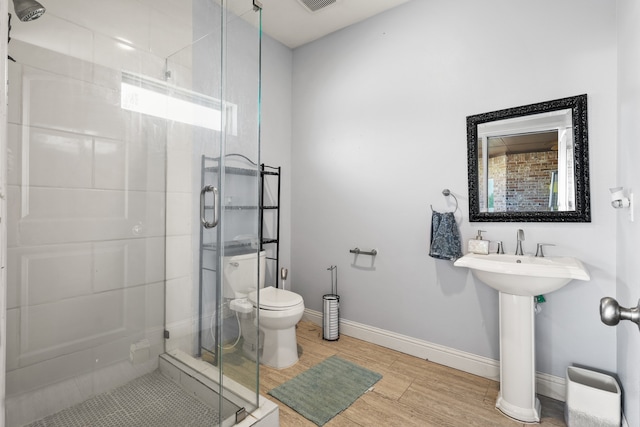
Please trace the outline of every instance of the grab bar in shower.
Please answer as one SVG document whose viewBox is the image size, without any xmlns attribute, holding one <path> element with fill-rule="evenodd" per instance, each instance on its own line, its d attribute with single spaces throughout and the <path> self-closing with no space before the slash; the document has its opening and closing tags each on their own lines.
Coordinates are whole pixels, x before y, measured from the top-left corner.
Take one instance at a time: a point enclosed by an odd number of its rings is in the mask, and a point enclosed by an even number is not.
<svg viewBox="0 0 640 427">
<path fill-rule="evenodd" d="M 363 251 L 357 247 L 353 249 L 350 249 L 349 251 L 350 253 L 357 254 L 367 255 L 376 256 L 378 253 L 377 249 L 373 249 L 370 251 Z"/>
</svg>

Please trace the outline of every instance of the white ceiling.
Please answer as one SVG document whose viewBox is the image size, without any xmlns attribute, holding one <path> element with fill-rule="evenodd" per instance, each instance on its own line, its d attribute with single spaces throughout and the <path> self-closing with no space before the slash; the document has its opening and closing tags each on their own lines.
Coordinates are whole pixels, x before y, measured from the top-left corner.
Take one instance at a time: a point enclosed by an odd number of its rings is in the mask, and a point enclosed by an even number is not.
<svg viewBox="0 0 640 427">
<path fill-rule="evenodd" d="M 192 15 L 191 1 L 177 0 L 111 0 L 107 3 L 103 0 L 39 0 L 48 9 L 44 16 L 34 23 L 22 23 L 16 17 L 12 22 L 12 37 L 29 42 L 33 37 L 45 40 L 53 34 L 67 34 L 55 25 L 67 22 L 94 29 L 101 33 L 154 52 L 161 56 L 168 56 L 191 43 L 191 28 L 190 23 Z M 294 48 L 398 6 L 411 0 L 339 0 L 315 12 L 310 11 L 298 0 L 260 0 L 263 6 L 263 32 L 291 48 Z M 231 6 L 240 5 L 240 15 L 250 9 L 251 3 L 247 0 L 242 2 L 228 2 Z M 9 12 L 13 13 L 13 6 L 11 1 Z M 158 39 L 157 47 L 151 41 Z M 306 0 L 319 2 L 325 0 Z"/>
<path fill-rule="evenodd" d="M 410 0 L 340 0 L 315 12 L 311 12 L 297 0 L 262 0 L 263 8 L 263 31 L 267 34 L 290 48 L 294 48 L 315 40 L 333 32 L 405 3 Z"/>
</svg>

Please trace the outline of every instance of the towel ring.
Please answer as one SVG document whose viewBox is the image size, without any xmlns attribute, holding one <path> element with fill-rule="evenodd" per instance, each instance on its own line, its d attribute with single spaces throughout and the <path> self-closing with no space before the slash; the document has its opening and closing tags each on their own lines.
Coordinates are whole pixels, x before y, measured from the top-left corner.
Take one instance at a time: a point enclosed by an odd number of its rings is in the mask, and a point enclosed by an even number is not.
<svg viewBox="0 0 640 427">
<path fill-rule="evenodd" d="M 446 196 L 450 196 L 454 198 L 456 204 L 455 208 L 453 212 L 455 213 L 458 209 L 458 201 L 454 194 L 449 191 L 451 190 L 447 189 L 443 189 L 442 192 L 442 193 L 446 198 Z M 434 211 L 432 204 L 431 206 L 430 204 L 432 212 Z"/>
</svg>

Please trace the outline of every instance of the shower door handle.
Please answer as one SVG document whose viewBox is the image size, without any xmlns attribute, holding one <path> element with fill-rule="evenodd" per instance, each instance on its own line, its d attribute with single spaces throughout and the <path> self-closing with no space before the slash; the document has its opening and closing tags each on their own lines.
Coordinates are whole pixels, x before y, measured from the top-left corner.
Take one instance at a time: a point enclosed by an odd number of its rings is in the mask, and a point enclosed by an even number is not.
<svg viewBox="0 0 640 427">
<path fill-rule="evenodd" d="M 201 221 L 202 225 L 206 228 L 213 228 L 217 226 L 219 220 L 218 217 L 218 210 L 219 198 L 218 189 L 211 185 L 207 185 L 202 188 L 200 194 L 200 211 Z M 209 223 L 206 219 L 205 214 L 205 195 L 208 191 L 213 193 L 213 221 Z"/>
</svg>

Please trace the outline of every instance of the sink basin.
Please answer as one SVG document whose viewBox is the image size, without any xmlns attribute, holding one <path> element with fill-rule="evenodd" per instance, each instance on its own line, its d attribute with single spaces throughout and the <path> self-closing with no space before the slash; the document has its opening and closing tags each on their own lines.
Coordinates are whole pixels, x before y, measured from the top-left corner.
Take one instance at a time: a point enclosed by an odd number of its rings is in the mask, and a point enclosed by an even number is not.
<svg viewBox="0 0 640 427">
<path fill-rule="evenodd" d="M 454 266 L 470 268 L 475 276 L 489 286 L 501 292 L 521 296 L 534 296 L 552 292 L 561 288 L 574 279 L 589 281 L 590 276 L 587 270 L 578 259 L 571 257 L 535 257 L 528 255 L 516 255 L 494 254 L 485 255 L 473 254 L 467 254 L 455 261 Z"/>
</svg>

